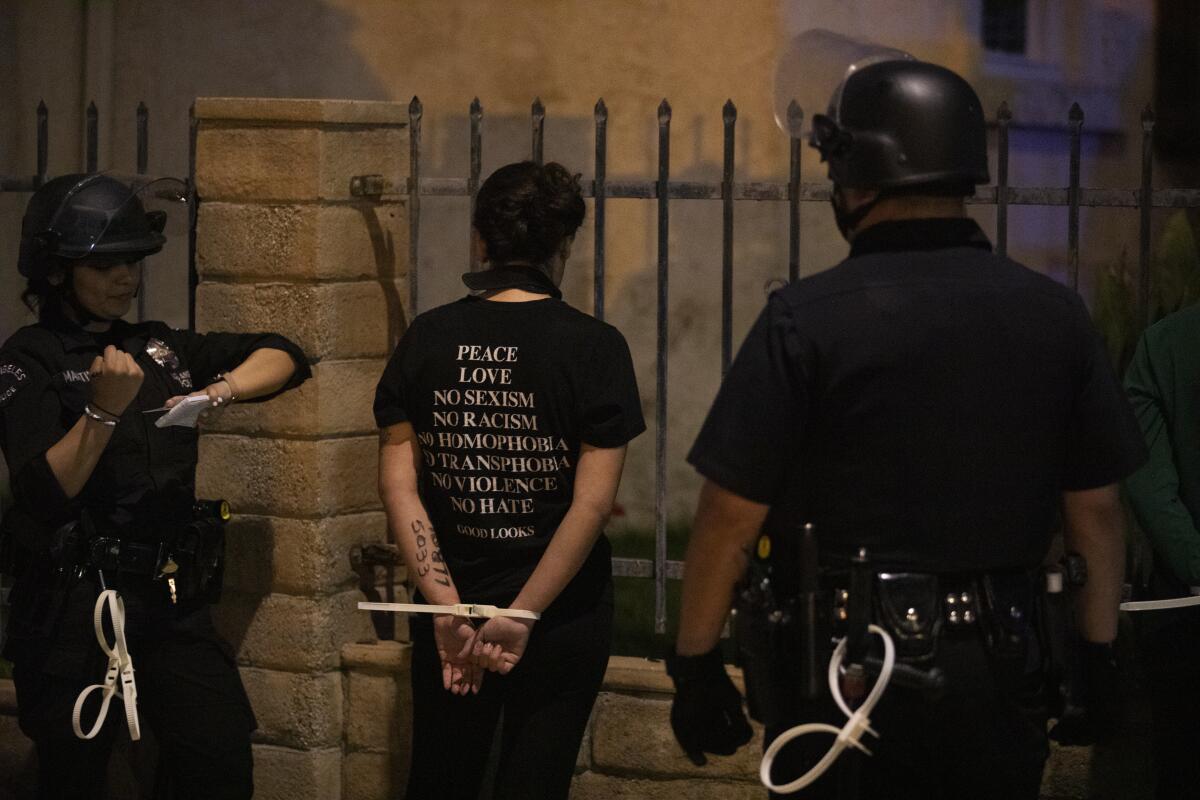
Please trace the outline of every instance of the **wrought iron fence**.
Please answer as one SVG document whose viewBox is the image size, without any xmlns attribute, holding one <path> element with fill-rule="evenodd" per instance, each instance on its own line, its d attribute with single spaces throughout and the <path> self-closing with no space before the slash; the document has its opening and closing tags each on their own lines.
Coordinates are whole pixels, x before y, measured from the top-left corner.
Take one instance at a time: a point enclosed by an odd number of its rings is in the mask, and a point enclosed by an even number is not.
<svg viewBox="0 0 1200 800">
<path fill-rule="evenodd" d="M 653 559 L 614 558 L 614 573 L 621 576 L 655 580 L 655 630 L 666 631 L 666 580 L 682 577 L 683 563 L 667 559 L 666 454 L 668 411 L 669 246 L 671 200 L 720 200 L 722 204 L 722 249 L 720 369 L 724 376 L 732 359 L 733 248 L 736 201 L 788 202 L 788 279 L 797 280 L 800 271 L 801 203 L 829 201 L 829 184 L 801 182 L 803 111 L 793 103 L 787 113 L 789 170 L 786 182 L 734 181 L 737 109 L 731 100 L 723 106 L 723 168 L 720 182 L 671 181 L 670 151 L 672 108 L 665 98 L 658 108 L 658 167 L 656 180 L 610 181 L 607 177 L 607 107 L 602 98 L 594 106 L 594 179 L 583 186 L 584 196 L 593 200 L 593 314 L 605 319 L 606 204 L 609 199 L 656 200 L 657 213 L 657 310 L 655 423 L 655 546 Z M 1066 115 L 1069 134 L 1069 178 L 1067 187 L 1025 187 L 1009 185 L 1009 130 L 1013 117 L 1005 103 L 996 114 L 998 155 L 995 185 L 982 187 L 966 202 L 996 206 L 996 249 L 1002 256 L 1007 250 L 1009 206 L 1067 207 L 1068 283 L 1078 289 L 1080 208 L 1135 208 L 1139 214 L 1139 241 L 1135 291 L 1136 316 L 1143 325 L 1149 317 L 1151 210 L 1200 207 L 1200 189 L 1152 189 L 1154 115 L 1148 106 L 1141 116 L 1141 179 L 1139 188 L 1089 188 L 1080 185 L 1081 140 L 1085 117 L 1078 103 Z M 409 105 L 409 177 L 403 187 L 392 187 L 380 176 L 358 176 L 352 184 L 352 194 L 370 197 L 391 190 L 407 195 L 409 214 L 409 315 L 419 310 L 422 197 L 469 197 L 472 211 L 481 176 L 484 110 L 477 97 L 469 106 L 469 175 L 465 178 L 428 178 L 422 176 L 422 102 L 415 96 Z M 43 102 L 37 108 L 37 148 L 35 173 L 29 177 L 0 176 L 0 191 L 33 191 L 47 179 L 49 112 Z M 149 112 L 143 102 L 136 108 L 136 171 L 146 173 L 149 141 Z M 86 112 L 84 169 L 95 172 L 99 140 L 97 107 L 93 101 Z M 531 159 L 541 164 L 547 112 L 539 99 L 530 106 Z M 189 249 L 188 324 L 194 324 L 194 224 Z M 194 172 L 195 126 L 193 121 L 189 176 Z M 139 318 L 143 317 L 145 292 L 139 293 Z"/>
<path fill-rule="evenodd" d="M 666 580 L 682 578 L 683 563 L 667 559 L 667 474 L 668 394 L 669 238 L 671 200 L 718 200 L 722 201 L 721 374 L 726 374 L 732 357 L 733 253 L 735 201 L 788 202 L 788 279 L 797 280 L 800 270 L 801 202 L 829 202 L 830 184 L 801 182 L 803 111 L 793 101 L 787 113 L 789 168 L 786 182 L 739 182 L 734 180 L 737 109 L 731 99 L 723 105 L 723 168 L 720 182 L 672 181 L 670 153 L 672 108 L 665 98 L 658 107 L 658 167 L 656 180 L 610 181 L 607 177 L 607 107 L 602 98 L 594 106 L 594 179 L 583 187 L 584 196 L 593 199 L 594 256 L 593 316 L 605 319 L 605 203 L 610 199 L 656 200 L 657 210 L 657 313 L 655 427 L 655 546 L 653 559 L 613 558 L 615 575 L 655 580 L 655 633 L 666 632 Z M 1007 253 L 1009 206 L 1067 207 L 1068 283 L 1078 290 L 1081 207 L 1137 209 L 1140 222 L 1135 294 L 1136 315 L 1142 326 L 1149 317 L 1151 210 L 1200 207 L 1200 189 L 1152 189 L 1154 114 L 1148 106 L 1141 116 L 1141 179 L 1139 188 L 1089 188 L 1080 185 L 1081 141 L 1085 114 L 1076 102 L 1066 115 L 1069 135 L 1069 178 L 1067 187 L 1009 186 L 1009 131 L 1013 116 L 1005 102 L 995 115 L 998 155 L 995 185 L 981 187 L 967 203 L 996 206 L 996 249 L 1001 256 Z M 472 212 L 481 177 L 483 109 L 477 97 L 469 105 L 469 175 L 465 178 L 427 178 L 422 176 L 422 102 L 415 96 L 409 104 L 410 174 L 404 187 L 388 187 L 380 175 L 358 183 L 357 195 L 381 194 L 388 188 L 407 195 L 409 208 L 409 312 L 415 314 L 419 310 L 421 197 L 470 197 Z M 541 164 L 547 112 L 539 98 L 530 106 L 531 160 Z"/>
</svg>

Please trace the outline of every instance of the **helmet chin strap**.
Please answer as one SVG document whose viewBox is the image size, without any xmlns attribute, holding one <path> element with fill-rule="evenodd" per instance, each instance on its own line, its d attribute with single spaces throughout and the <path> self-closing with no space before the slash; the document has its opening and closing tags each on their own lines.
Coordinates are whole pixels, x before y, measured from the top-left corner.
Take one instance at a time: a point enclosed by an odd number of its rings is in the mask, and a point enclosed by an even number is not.
<svg viewBox="0 0 1200 800">
<path fill-rule="evenodd" d="M 849 241 L 850 234 L 885 196 L 883 192 L 879 192 L 875 198 L 862 204 L 852 211 L 846 211 L 845 206 L 845 197 L 840 186 L 835 184 L 830 198 L 830 202 L 834 212 L 836 224 L 843 238 Z"/>
<path fill-rule="evenodd" d="M 83 328 L 100 323 L 111 324 L 112 320 L 97 315 L 85 307 L 79 300 L 74 290 L 70 273 L 69 272 L 63 283 L 63 297 L 67 304 L 75 315 L 78 323 Z"/>
</svg>

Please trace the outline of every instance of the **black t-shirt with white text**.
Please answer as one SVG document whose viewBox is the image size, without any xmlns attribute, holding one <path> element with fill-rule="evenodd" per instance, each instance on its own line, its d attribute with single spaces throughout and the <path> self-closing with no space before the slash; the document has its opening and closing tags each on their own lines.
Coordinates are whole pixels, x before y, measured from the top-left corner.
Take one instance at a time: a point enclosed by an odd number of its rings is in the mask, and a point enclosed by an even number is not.
<svg viewBox="0 0 1200 800">
<path fill-rule="evenodd" d="M 374 411 L 379 428 L 407 421 L 413 425 L 422 454 L 421 494 L 462 601 L 508 605 L 528 579 L 570 506 L 581 442 L 601 448 L 621 447 L 645 429 L 630 353 L 619 331 L 553 298 L 524 302 L 498 302 L 470 296 L 424 313 L 414 319 L 390 359 L 377 388 Z M 563 598 L 597 597 L 611 576 L 611 551 L 603 534 Z"/>
</svg>

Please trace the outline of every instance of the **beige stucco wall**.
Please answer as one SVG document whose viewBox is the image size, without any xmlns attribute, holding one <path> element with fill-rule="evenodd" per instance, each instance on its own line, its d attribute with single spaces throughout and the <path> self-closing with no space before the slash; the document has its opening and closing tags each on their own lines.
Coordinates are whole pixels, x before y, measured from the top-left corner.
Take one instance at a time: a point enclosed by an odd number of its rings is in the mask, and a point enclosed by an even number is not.
<svg viewBox="0 0 1200 800">
<path fill-rule="evenodd" d="M 227 0 L 80 2 L 76 0 L 13 0 L 0 9 L 0 75 L 0 99 L 11 112 L 0 119 L 0 171 L 10 174 L 33 171 L 33 108 L 42 96 L 52 108 L 50 171 L 63 171 L 79 164 L 84 96 L 107 98 L 101 112 L 101 164 L 127 170 L 133 168 L 133 108 L 143 99 L 151 109 L 151 171 L 182 173 L 187 169 L 187 109 L 195 96 L 334 97 L 407 101 L 415 93 L 424 101 L 425 176 L 463 176 L 468 172 L 467 105 L 477 95 L 485 106 L 483 172 L 529 154 L 529 103 L 539 95 L 548 107 L 545 155 L 592 176 L 593 104 L 602 95 L 609 107 L 609 178 L 652 179 L 656 168 L 655 108 L 663 96 L 673 103 L 672 176 L 682 180 L 720 180 L 722 104 L 729 97 L 738 105 L 738 180 L 784 180 L 787 142 L 771 121 L 771 72 L 779 47 L 788 36 L 813 25 L 883 39 L 962 71 L 978 84 L 989 110 L 1008 96 L 1019 119 L 1035 119 L 1040 128 L 1014 131 L 1011 182 L 1066 186 L 1066 131 L 1049 127 L 1076 96 L 1108 133 L 1084 137 L 1084 185 L 1136 186 L 1138 142 L 1121 132 L 1136 130 L 1136 115 L 1150 95 L 1153 19 L 1148 3 L 1125 0 L 1034 1 L 1045 37 L 1034 66 L 990 65 L 978 44 L 979 0 L 793 0 L 613 2 L 438 0 L 263 0 L 250 4 Z M 673 516 L 686 516 L 694 500 L 695 476 L 682 459 L 717 385 L 719 365 L 720 202 L 689 201 L 672 204 L 669 497 Z M 648 414 L 652 417 L 654 380 L 654 203 L 630 200 L 609 202 L 608 317 L 625 332 L 632 346 Z M 766 281 L 786 275 L 786 207 L 781 203 L 737 204 L 734 336 L 739 341 L 762 305 Z M 457 276 L 467 265 L 465 200 L 429 197 L 423 202 L 422 307 L 451 300 L 462 292 Z M 1065 264 L 1066 210 L 1013 209 L 1010 252 L 1061 275 Z M 1082 255 L 1085 291 L 1096 268 L 1136 252 L 1135 214 L 1119 211 L 1084 211 Z M 653 496 L 653 426 L 633 446 L 620 500 L 637 522 L 649 519 Z M 824 268 L 846 252 L 822 204 L 803 209 L 802 273 Z M 151 315 L 184 324 L 185 264 L 180 257 L 155 268 L 147 291 Z M 591 229 L 585 224 L 565 287 L 568 300 L 591 309 Z M 0 250 L 11 265 L 22 196 L 0 195 Z M 0 279 L 0 337 L 22 321 L 10 271 Z M 820 167 L 807 151 L 805 179 L 820 180 Z M 974 209 L 990 228 L 991 208 Z"/>
</svg>

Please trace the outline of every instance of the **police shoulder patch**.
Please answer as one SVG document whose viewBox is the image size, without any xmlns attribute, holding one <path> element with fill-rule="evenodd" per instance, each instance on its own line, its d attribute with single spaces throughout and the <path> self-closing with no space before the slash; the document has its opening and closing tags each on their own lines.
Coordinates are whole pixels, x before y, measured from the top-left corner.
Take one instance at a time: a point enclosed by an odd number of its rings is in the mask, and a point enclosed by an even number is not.
<svg viewBox="0 0 1200 800">
<path fill-rule="evenodd" d="M 4 407 L 13 399 L 24 384 L 28 382 L 29 378 L 28 370 L 18 362 L 0 354 L 0 408 Z"/>
</svg>

